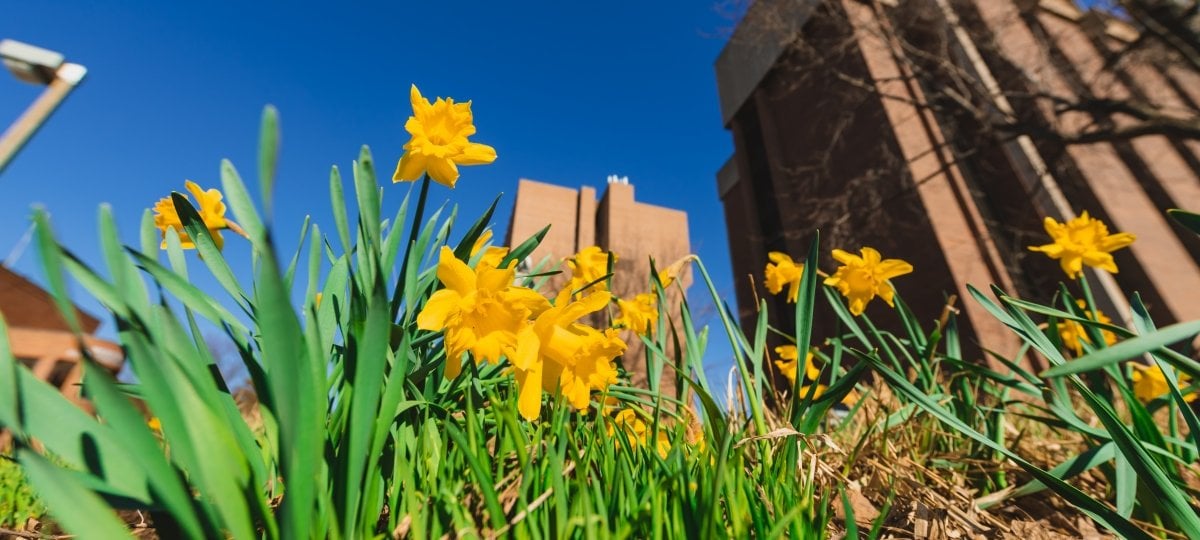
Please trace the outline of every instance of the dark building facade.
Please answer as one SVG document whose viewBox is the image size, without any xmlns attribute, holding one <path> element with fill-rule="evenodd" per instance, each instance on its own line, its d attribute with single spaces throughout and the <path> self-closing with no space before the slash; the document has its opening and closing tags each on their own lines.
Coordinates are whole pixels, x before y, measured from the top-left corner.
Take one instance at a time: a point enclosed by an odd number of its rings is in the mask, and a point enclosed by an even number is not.
<svg viewBox="0 0 1200 540">
<path fill-rule="evenodd" d="M 1057 263 L 1026 247 L 1049 242 L 1041 222 L 1048 216 L 1062 222 L 1086 210 L 1115 230 L 1138 235 L 1132 247 L 1115 253 L 1119 274 L 1088 273 L 1101 305 L 1119 324 L 1129 319 L 1123 291 L 1138 291 L 1160 324 L 1200 318 L 1200 244 L 1190 232 L 1168 220 L 1166 208 L 1200 209 L 1200 145 L 1159 135 L 1081 144 L 1036 135 L 1036 131 L 999 131 L 993 121 L 1002 118 L 1061 132 L 1086 131 L 1094 117 L 1066 114 L 1028 96 L 1136 98 L 1164 107 L 1200 108 L 1200 73 L 1143 60 L 1114 64 L 1114 52 L 1138 39 L 1134 27 L 1102 13 L 1082 10 L 1069 0 L 760 0 L 751 4 L 716 63 L 721 112 L 734 141 L 734 154 L 717 174 L 718 190 L 724 205 L 742 325 L 751 326 L 768 251 L 782 251 L 803 259 L 815 229 L 821 232 L 821 268 L 832 271 L 831 248 L 855 251 L 864 244 L 914 264 L 915 273 L 896 279 L 897 290 L 927 327 L 940 315 L 948 294 L 958 295 L 959 323 L 975 344 L 1012 358 L 1020 347 L 1016 338 L 967 295 L 967 284 L 985 290 L 991 283 L 1026 298 L 1049 300 L 1064 276 Z M 772 319 L 789 328 L 793 309 L 780 296 L 769 298 Z M 879 322 L 896 321 L 881 301 L 867 309 Z M 818 317 L 816 338 L 833 329 L 829 314 Z M 980 359 L 983 349 L 974 346 L 964 354 Z"/>
</svg>

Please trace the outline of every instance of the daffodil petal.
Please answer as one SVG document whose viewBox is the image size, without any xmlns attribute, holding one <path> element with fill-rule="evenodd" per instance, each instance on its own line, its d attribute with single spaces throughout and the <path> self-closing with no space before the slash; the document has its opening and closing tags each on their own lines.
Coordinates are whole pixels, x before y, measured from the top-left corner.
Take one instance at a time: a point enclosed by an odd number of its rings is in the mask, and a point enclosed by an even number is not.
<svg viewBox="0 0 1200 540">
<path fill-rule="evenodd" d="M 456 353 L 447 346 L 447 349 L 444 374 L 446 379 L 455 379 L 460 375 L 462 370 L 461 353 Z"/>
<path fill-rule="evenodd" d="M 1100 248 L 1105 251 L 1109 252 L 1126 247 L 1132 244 L 1136 239 L 1135 235 L 1128 233 L 1119 233 L 1114 235 L 1110 235 L 1103 238 L 1100 243 Z"/>
<path fill-rule="evenodd" d="M 476 269 L 476 289 L 500 290 L 512 284 L 515 278 L 515 269 L 498 269 L 488 266 L 482 266 Z"/>
<path fill-rule="evenodd" d="M 435 292 L 427 301 L 424 307 L 417 317 L 418 328 L 429 331 L 439 331 L 444 329 L 448 318 L 452 310 L 456 308 L 461 297 L 458 292 L 450 289 L 443 289 Z"/>
<path fill-rule="evenodd" d="M 437 275 L 439 279 L 446 287 L 455 291 L 462 295 L 466 295 L 475 289 L 476 279 L 474 272 L 464 263 L 456 258 L 453 252 L 449 247 L 443 246 L 440 251 Z"/>
<path fill-rule="evenodd" d="M 542 375 L 541 366 L 535 363 L 532 369 L 527 370 L 519 369 L 515 372 L 518 388 L 518 410 L 524 419 L 531 421 L 537 419 L 540 415 L 542 387 Z"/>
<path fill-rule="evenodd" d="M 897 259 L 889 259 L 879 262 L 875 272 L 878 279 L 886 280 L 913 272 L 913 266 L 909 263 L 905 261 Z"/>
<path fill-rule="evenodd" d="M 410 103 L 415 116 L 421 117 L 426 113 L 431 106 L 430 102 L 423 97 L 414 83 L 410 89 Z"/>
<path fill-rule="evenodd" d="M 854 263 L 858 263 L 862 261 L 862 259 L 856 255 L 850 253 L 840 249 L 832 249 L 832 257 L 838 262 L 844 265 L 848 265 Z"/>
<path fill-rule="evenodd" d="M 539 341 L 531 326 L 526 325 L 517 336 L 517 346 L 514 355 L 509 359 L 515 368 L 522 370 L 530 370 L 537 362 L 538 358 Z"/>
<path fill-rule="evenodd" d="M 495 161 L 497 154 L 494 148 L 490 146 L 478 143 L 468 143 L 459 156 L 455 157 L 454 162 L 463 165 L 478 165 L 489 164 Z"/>
<path fill-rule="evenodd" d="M 893 299 L 894 297 L 894 290 L 890 283 L 891 282 L 883 282 L 878 288 L 877 293 L 879 297 L 885 301 L 890 307 L 894 307 Z"/>
<path fill-rule="evenodd" d="M 600 310 L 610 303 L 612 297 L 611 293 L 604 291 L 600 291 L 587 296 L 576 302 L 573 302 L 566 306 L 561 316 L 561 320 L 570 321 L 576 321 L 586 315 Z"/>
<path fill-rule="evenodd" d="M 784 262 L 793 262 L 790 256 L 784 253 L 780 252 L 773 252 L 768 252 L 768 259 L 772 262 L 778 264 Z"/>
<path fill-rule="evenodd" d="M 427 160 L 426 166 L 429 176 L 435 181 L 449 188 L 453 188 L 459 176 L 458 168 L 450 158 L 442 158 L 432 157 Z"/>
<path fill-rule="evenodd" d="M 416 154 L 411 152 L 407 152 L 400 158 L 393 176 L 393 182 L 410 181 L 414 181 L 420 178 L 425 171 L 427 160 L 424 155 Z"/>
</svg>

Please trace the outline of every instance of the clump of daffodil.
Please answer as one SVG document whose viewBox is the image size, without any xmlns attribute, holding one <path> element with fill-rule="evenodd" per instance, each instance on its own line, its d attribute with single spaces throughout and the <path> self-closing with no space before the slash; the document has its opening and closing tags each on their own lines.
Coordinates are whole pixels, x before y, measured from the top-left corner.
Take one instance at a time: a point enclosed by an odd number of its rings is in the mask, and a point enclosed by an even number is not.
<svg viewBox="0 0 1200 540">
<path fill-rule="evenodd" d="M 603 308 L 611 301 L 611 293 L 602 291 L 573 302 L 569 290 L 564 290 L 552 305 L 541 295 L 531 289 L 514 285 L 515 263 L 497 269 L 485 260 L 474 269 L 457 259 L 450 247 L 441 247 L 436 275 L 445 287 L 433 294 L 417 317 L 418 328 L 445 332 L 446 376 L 452 378 L 460 375 L 462 355 L 469 353 L 475 362 L 498 363 L 503 356 L 511 363 L 518 390 L 518 409 L 523 418 L 535 420 L 540 412 L 542 392 L 560 392 L 575 409 L 586 409 L 593 390 L 604 390 L 617 381 L 618 374 L 614 359 L 625 351 L 626 346 L 613 329 L 601 331 L 576 321 Z"/>
<path fill-rule="evenodd" d="M 468 138 L 476 133 L 470 101 L 456 104 L 451 98 L 438 98 L 433 104 L 424 98 L 414 84 L 409 92 L 413 113 L 404 126 L 412 138 L 404 145 L 405 154 L 400 159 L 393 177 L 393 182 L 418 180 L 425 173 L 435 181 L 453 189 L 459 176 L 458 166 L 489 164 L 496 160 L 496 152 L 491 146 L 470 142 Z"/>
<path fill-rule="evenodd" d="M 1081 323 L 1071 320 L 1059 321 L 1057 326 L 1062 343 L 1078 356 L 1083 353 L 1083 343 L 1093 344 L 1086 328 Z M 1084 309 L 1086 318 L 1105 324 L 1111 324 L 1111 319 L 1098 309 L 1095 313 L 1086 309 L 1087 303 L 1082 300 L 1076 300 L 1079 307 Z M 1106 345 L 1113 345 L 1118 337 L 1112 332 L 1105 329 L 1100 330 Z"/>
<path fill-rule="evenodd" d="M 525 419 L 532 420 L 539 416 L 542 390 L 552 393 L 560 392 L 572 407 L 582 410 L 588 407 L 592 390 L 604 391 L 617 380 L 618 374 L 614 359 L 625 351 L 626 345 L 611 328 L 603 332 L 576 321 L 603 308 L 611 301 L 611 295 L 606 292 L 595 293 L 574 302 L 565 288 L 557 298 L 554 306 L 542 311 L 533 321 L 522 328 L 514 355 L 510 357 L 518 388 L 518 410 Z"/>
<path fill-rule="evenodd" d="M 781 373 L 787 378 L 792 387 L 795 385 L 798 368 L 798 350 L 796 346 L 792 345 L 783 345 L 774 349 L 780 360 L 775 360 L 775 365 L 779 368 Z M 820 372 L 813 362 L 813 351 L 807 351 L 804 365 L 805 380 L 816 380 Z"/>
<path fill-rule="evenodd" d="M 853 315 L 861 315 L 869 302 L 877 296 L 883 299 L 889 306 L 893 306 L 894 291 L 889 280 L 913 272 L 913 266 L 907 262 L 899 259 L 883 259 L 878 251 L 869 247 L 862 247 L 861 257 L 836 248 L 832 251 L 833 258 L 841 264 L 834 274 L 826 279 L 823 283 L 837 288 L 849 301 L 849 309 Z"/>
<path fill-rule="evenodd" d="M 483 249 L 483 255 L 478 264 L 490 266 L 494 268 L 499 267 L 502 261 L 509 251 L 506 247 L 491 246 L 487 243 L 492 239 L 493 235 L 492 231 L 488 229 L 481 234 L 474 244 L 471 251 L 470 257 L 473 258 Z"/>
<path fill-rule="evenodd" d="M 623 409 L 607 421 L 606 432 L 610 438 L 615 436 L 618 432 L 622 434 L 632 447 L 640 447 L 647 443 L 649 429 L 646 424 L 633 409 Z M 669 453 L 671 446 L 668 436 L 661 429 L 657 434 L 655 448 L 660 457 L 665 459 Z"/>
<path fill-rule="evenodd" d="M 1111 273 L 1117 273 L 1118 269 L 1110 252 L 1132 245 L 1136 237 L 1129 233 L 1110 234 L 1106 225 L 1102 222 L 1089 216 L 1086 211 L 1079 216 L 1064 223 L 1059 223 L 1048 216 L 1044 221 L 1044 228 L 1054 242 L 1049 244 L 1028 247 L 1032 251 L 1041 252 L 1053 259 L 1059 260 L 1061 267 L 1070 279 L 1080 276 L 1084 265 L 1105 270 Z"/>
<path fill-rule="evenodd" d="M 592 283 L 591 291 L 608 291 L 607 282 L 599 280 L 608 274 L 608 263 L 610 254 L 614 265 L 617 260 L 617 254 L 603 251 L 599 246 L 592 246 L 582 250 L 566 261 L 571 271 L 571 278 L 565 288 L 571 291 L 577 291 Z"/>
<path fill-rule="evenodd" d="M 526 419 L 536 418 L 541 389 L 551 393 L 560 392 L 574 409 L 583 410 L 588 407 L 592 390 L 603 391 L 617 381 L 618 373 L 613 359 L 625 352 L 626 345 L 612 329 L 601 331 L 576 321 L 602 309 L 611 301 L 611 294 L 602 290 L 572 302 L 569 289 L 564 289 L 557 298 L 554 306 L 540 313 L 525 332 L 536 340 L 534 349 L 520 350 L 513 362 L 519 388 L 519 410 Z"/>
<path fill-rule="evenodd" d="M 185 186 L 195 199 L 197 212 L 200 216 L 205 226 L 210 232 L 217 247 L 222 249 L 224 241 L 220 231 L 234 227 L 233 222 L 225 218 L 226 207 L 222 200 L 222 194 L 215 188 L 204 190 L 197 184 L 189 180 L 185 182 Z M 183 224 L 172 198 L 168 196 L 161 199 L 154 204 L 154 223 L 163 236 L 161 247 L 165 249 L 167 245 L 166 238 L 169 229 L 175 229 L 179 235 L 182 249 L 195 249 L 195 244 L 185 231 Z M 184 198 L 189 200 L 187 195 L 183 194 Z"/>
<path fill-rule="evenodd" d="M 788 290 L 787 302 L 792 303 L 797 302 L 800 282 L 804 268 L 803 264 L 797 263 L 787 254 L 780 252 L 771 252 L 767 255 L 770 261 L 765 268 L 765 284 L 770 294 L 779 294 L 786 285 Z"/>
<path fill-rule="evenodd" d="M 439 254 L 437 276 L 445 287 L 433 294 L 417 317 L 418 328 L 431 331 L 445 331 L 446 363 L 445 374 L 447 378 L 457 377 L 461 371 L 462 354 L 469 352 L 477 363 L 484 361 L 499 363 L 501 356 L 516 358 L 518 349 L 536 350 L 536 344 L 529 341 L 534 336 L 525 330 L 530 319 L 549 309 L 549 304 L 543 296 L 530 289 L 513 285 L 516 271 L 511 264 L 506 268 L 496 268 L 482 263 L 475 270 L 457 259 L 450 248 L 443 246 Z"/>
<path fill-rule="evenodd" d="M 1157 364 L 1148 366 L 1137 363 L 1131 363 L 1133 369 L 1131 375 L 1134 393 L 1136 397 L 1145 403 L 1169 393 L 1170 389 L 1169 384 L 1162 370 Z M 1187 375 L 1177 372 L 1177 380 L 1181 388 L 1189 387 L 1189 379 Z M 1198 396 L 1194 391 L 1184 396 L 1185 401 L 1190 402 L 1195 401 Z"/>
<path fill-rule="evenodd" d="M 823 384 L 816 384 L 820 373 L 814 362 L 814 355 L 813 351 L 807 351 L 804 366 L 804 377 L 801 385 L 796 391 L 801 398 L 808 396 L 812 392 L 811 399 L 817 399 L 827 390 L 827 386 Z M 799 361 L 798 349 L 793 345 L 785 345 L 774 348 L 780 359 L 775 361 L 776 366 L 789 382 L 790 387 L 795 387 L 797 374 L 799 370 Z M 857 401 L 858 397 L 856 392 L 852 391 L 841 400 L 843 404 L 851 405 Z M 811 385 L 815 384 L 815 388 Z"/>
<path fill-rule="evenodd" d="M 627 328 L 639 335 L 651 335 L 658 318 L 657 301 L 657 296 L 649 293 L 636 294 L 633 300 L 618 299 L 617 303 L 620 310 L 620 316 L 613 320 L 613 326 Z"/>
</svg>

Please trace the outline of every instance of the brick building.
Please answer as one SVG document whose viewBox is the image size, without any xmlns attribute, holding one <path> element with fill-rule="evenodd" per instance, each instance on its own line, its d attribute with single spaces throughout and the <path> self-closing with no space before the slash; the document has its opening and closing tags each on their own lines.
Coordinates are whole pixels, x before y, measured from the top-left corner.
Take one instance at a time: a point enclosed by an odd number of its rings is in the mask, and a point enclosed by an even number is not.
<svg viewBox="0 0 1200 540">
<path fill-rule="evenodd" d="M 1048 301 L 1063 276 L 1056 263 L 1025 248 L 1047 242 L 1041 222 L 1047 216 L 1063 221 L 1085 210 L 1117 231 L 1137 234 L 1133 247 L 1114 253 L 1120 274 L 1088 273 L 1103 309 L 1119 323 L 1129 315 L 1122 291 L 1138 291 L 1159 324 L 1200 318 L 1200 241 L 1165 215 L 1166 208 L 1200 209 L 1200 144 L 1156 135 L 1079 144 L 1025 130 L 998 131 L 993 119 L 1009 119 L 1050 132 L 1086 132 L 1096 117 L 1055 109 L 1051 100 L 1028 98 L 1050 94 L 1068 101 L 1080 98 L 1136 99 L 1160 107 L 1200 110 L 1200 74 L 1145 55 L 1122 57 L 1120 52 L 1139 37 L 1134 26 L 1103 13 L 1083 10 L 1070 0 L 762 0 L 752 3 L 715 65 L 723 120 L 733 139 L 735 152 L 716 177 L 725 210 L 742 324 L 754 318 L 754 294 L 747 274 L 760 282 L 768 250 L 804 257 L 814 229 L 822 231 L 821 268 L 832 270 L 829 249 L 869 245 L 914 264 L 916 273 L 896 280 L 897 289 L 927 326 L 940 314 L 947 294 L 959 295 L 960 327 L 986 348 L 1010 356 L 1018 350 L 1018 340 L 966 294 L 968 283 L 984 289 L 991 283 L 1026 298 Z M 772 318 L 789 327 L 791 307 L 772 297 Z M 879 321 L 895 321 L 880 301 L 867 310 Z M 827 317 L 818 321 L 817 338 L 832 328 Z M 1105 118 L 1119 129 L 1128 118 Z M 978 359 L 982 352 L 974 347 L 964 353 Z"/>
<path fill-rule="evenodd" d="M 549 225 L 550 229 L 541 243 L 528 259 L 529 266 L 540 272 L 563 271 L 549 279 L 543 290 L 548 296 L 558 291 L 570 279 L 570 270 L 563 261 L 584 248 L 598 246 L 617 255 L 611 291 L 618 297 L 631 299 L 634 295 L 650 291 L 650 257 L 660 270 L 691 253 L 686 212 L 634 201 L 634 186 L 625 181 L 612 181 L 611 177 L 606 190 L 598 201 L 595 188 L 585 186 L 575 189 L 524 179 L 519 181 L 511 220 L 506 237 L 506 246 L 518 244 Z M 630 346 L 623 361 L 635 385 L 646 386 L 645 349 L 639 340 L 628 331 L 622 336 Z M 679 289 L 673 285 L 668 291 L 667 311 L 677 314 L 681 301 Z M 668 368 L 662 376 L 663 388 L 672 389 L 674 376 Z M 684 289 L 691 283 L 691 273 L 685 270 L 678 278 Z"/>
<path fill-rule="evenodd" d="M 8 337 L 12 352 L 16 359 L 30 369 L 35 376 L 59 388 L 65 395 L 79 402 L 79 384 L 82 375 L 81 356 L 76 338 L 60 315 L 52 297 L 37 285 L 0 265 L 0 311 L 8 327 Z M 86 334 L 84 338 L 89 351 L 94 359 L 115 374 L 120 370 L 124 362 L 123 352 L 117 344 L 91 336 L 100 324 L 96 318 L 76 308 L 76 316 Z"/>
</svg>

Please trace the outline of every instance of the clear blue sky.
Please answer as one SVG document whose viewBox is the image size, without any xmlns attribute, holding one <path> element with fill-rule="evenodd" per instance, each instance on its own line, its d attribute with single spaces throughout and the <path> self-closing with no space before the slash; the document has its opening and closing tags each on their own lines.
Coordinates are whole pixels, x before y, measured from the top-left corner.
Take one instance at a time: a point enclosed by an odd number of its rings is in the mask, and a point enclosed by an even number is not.
<svg viewBox="0 0 1200 540">
<path fill-rule="evenodd" d="M 48 206 L 61 240 L 94 267 L 102 267 L 95 234 L 97 205 L 112 204 L 126 243 L 135 245 L 141 212 L 189 178 L 206 187 L 219 186 L 218 164 L 229 157 L 249 183 L 255 182 L 257 131 L 262 106 L 269 103 L 279 108 L 284 132 L 275 219 L 282 244 L 291 249 L 305 214 L 332 233 L 327 197 L 328 173 L 334 163 L 347 172 L 362 143 L 371 146 L 381 173 L 389 175 L 407 138 L 402 126 L 410 111 L 407 88 L 414 82 L 427 95 L 473 100 L 479 141 L 496 147 L 500 158 L 491 166 L 465 168 L 456 191 L 434 186 L 430 203 L 453 200 L 463 216 L 478 216 L 499 191 L 507 194 L 493 222 L 499 234 L 506 228 L 517 179 L 524 177 L 570 186 L 602 186 L 606 174 L 629 175 L 640 201 L 684 209 L 690 214 L 691 245 L 709 266 L 721 292 L 733 302 L 727 241 L 714 175 L 731 151 L 731 138 L 721 125 L 712 65 L 732 24 L 712 0 L 586 3 L 569 2 L 339 3 L 337 7 L 251 2 L 202 7 L 183 2 L 14 2 L 5 7 L 0 35 L 59 51 L 89 69 L 88 78 L 0 177 L 0 258 L 8 254 L 27 226 L 31 204 Z M 0 125 L 8 125 L 40 90 L 0 73 Z M 15 268 L 41 281 L 35 254 L 29 250 Z M 386 189 L 385 210 L 395 208 L 409 186 L 403 183 Z M 233 238 L 228 252 L 234 265 L 247 259 Z M 710 350 L 709 361 L 723 363 L 728 351 Z M 707 295 L 702 286 L 692 285 L 693 302 Z M 725 341 L 718 324 L 714 325 L 712 343 Z M 84 309 L 99 313 L 96 303 L 82 301 Z"/>
</svg>

